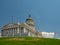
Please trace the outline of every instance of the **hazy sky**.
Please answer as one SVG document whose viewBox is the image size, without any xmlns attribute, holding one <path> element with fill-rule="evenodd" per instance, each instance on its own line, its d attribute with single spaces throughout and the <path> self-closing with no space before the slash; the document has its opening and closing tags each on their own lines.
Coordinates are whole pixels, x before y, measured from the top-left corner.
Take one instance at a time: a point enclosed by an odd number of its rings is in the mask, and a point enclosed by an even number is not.
<svg viewBox="0 0 60 45">
<path fill-rule="evenodd" d="M 60 0 L 0 0 L 0 27 L 3 26 L 3 25 L 11 22 L 12 18 L 11 16 L 14 16 L 14 22 L 21 22 L 19 23 L 24 22 L 25 22 L 25 21 L 29 14 L 31 14 L 31 16 L 33 19 L 35 23 L 36 29 L 40 31 L 54 32 L 56 33 L 56 37 L 60 37 Z"/>
</svg>

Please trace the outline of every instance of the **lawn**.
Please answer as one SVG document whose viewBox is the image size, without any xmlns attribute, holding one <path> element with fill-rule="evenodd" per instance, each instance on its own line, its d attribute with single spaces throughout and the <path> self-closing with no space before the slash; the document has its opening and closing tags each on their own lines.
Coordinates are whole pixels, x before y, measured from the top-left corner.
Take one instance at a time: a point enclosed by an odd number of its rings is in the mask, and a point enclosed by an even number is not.
<svg viewBox="0 0 60 45">
<path fill-rule="evenodd" d="M 7 37 L 3 38 L 0 38 L 0 45 L 60 45 L 60 40 L 58 39 L 52 39 L 46 38 L 42 38 L 32 37 L 34 38 L 30 37 Z"/>
</svg>

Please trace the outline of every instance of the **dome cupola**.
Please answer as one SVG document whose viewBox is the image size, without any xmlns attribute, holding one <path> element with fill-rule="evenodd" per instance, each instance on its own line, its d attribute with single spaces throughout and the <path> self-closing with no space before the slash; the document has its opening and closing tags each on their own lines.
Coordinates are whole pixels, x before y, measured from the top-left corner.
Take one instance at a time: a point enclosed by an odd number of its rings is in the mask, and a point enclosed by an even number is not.
<svg viewBox="0 0 60 45">
<path fill-rule="evenodd" d="M 34 22 L 32 18 L 31 19 L 31 15 L 30 14 L 26 20 L 26 23 L 31 27 L 33 28 L 34 26 Z"/>
</svg>

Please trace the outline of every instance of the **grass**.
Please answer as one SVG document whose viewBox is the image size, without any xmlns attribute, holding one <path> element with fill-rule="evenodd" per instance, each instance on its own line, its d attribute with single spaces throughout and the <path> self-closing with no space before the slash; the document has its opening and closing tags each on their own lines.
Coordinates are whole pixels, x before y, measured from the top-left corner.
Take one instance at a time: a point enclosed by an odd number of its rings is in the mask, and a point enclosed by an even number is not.
<svg viewBox="0 0 60 45">
<path fill-rule="evenodd" d="M 52 39 L 44 38 L 40 38 L 34 37 L 36 38 L 32 37 L 34 38 L 30 37 L 8 37 L 10 38 L 7 37 L 5 38 L 0 38 L 0 45 L 60 45 L 60 40 L 58 39 Z"/>
</svg>

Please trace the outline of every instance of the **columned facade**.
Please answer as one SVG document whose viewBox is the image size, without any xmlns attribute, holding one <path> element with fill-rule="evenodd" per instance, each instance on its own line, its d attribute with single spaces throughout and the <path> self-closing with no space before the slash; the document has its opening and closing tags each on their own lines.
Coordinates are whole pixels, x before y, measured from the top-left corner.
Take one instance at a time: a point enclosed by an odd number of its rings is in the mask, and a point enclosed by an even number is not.
<svg viewBox="0 0 60 45">
<path fill-rule="evenodd" d="M 41 33 L 35 30 L 34 22 L 30 16 L 26 19 L 26 22 L 21 24 L 19 23 L 20 24 L 16 23 L 10 23 L 3 26 L 1 32 L 1 36 L 4 37 L 14 37 L 19 36 L 17 37 L 26 36 L 35 37 L 39 37 L 43 35 L 39 34 Z"/>
</svg>

